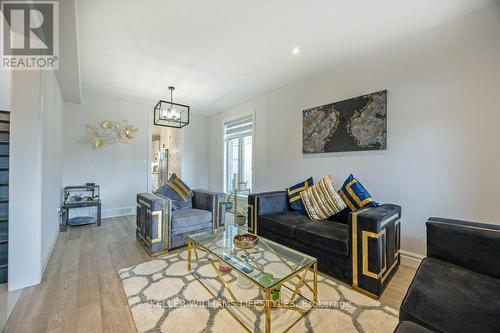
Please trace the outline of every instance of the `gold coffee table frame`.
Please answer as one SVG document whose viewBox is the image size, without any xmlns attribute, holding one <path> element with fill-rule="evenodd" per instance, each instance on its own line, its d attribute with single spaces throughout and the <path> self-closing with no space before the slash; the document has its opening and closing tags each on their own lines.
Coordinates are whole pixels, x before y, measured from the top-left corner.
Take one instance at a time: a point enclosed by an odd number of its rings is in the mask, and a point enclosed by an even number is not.
<svg viewBox="0 0 500 333">
<path fill-rule="evenodd" d="M 316 259 L 311 263 L 294 272 L 292 267 L 276 253 L 277 257 L 293 271 L 290 275 L 267 288 L 264 288 L 232 264 L 220 258 L 214 253 L 188 236 L 188 270 L 213 297 L 223 304 L 227 301 L 215 294 L 196 274 L 192 272 L 192 263 L 198 263 L 197 268 L 210 265 L 215 272 L 224 289 L 227 291 L 231 299 L 231 304 L 240 307 L 263 307 L 265 314 L 265 333 L 271 333 L 271 309 L 278 308 L 288 310 L 297 311 L 301 315 L 287 327 L 283 332 L 288 332 L 294 325 L 307 315 L 317 305 L 317 296 L 318 292 L 317 285 L 317 261 Z M 253 301 L 251 305 L 237 299 L 230 287 L 223 277 L 223 273 L 219 270 L 218 265 L 221 262 L 231 267 L 242 276 L 248 280 L 254 285 L 261 289 L 265 299 L 260 303 Z M 282 304 L 278 301 L 273 301 L 271 295 L 272 291 L 280 286 L 293 291 L 292 295 L 286 304 Z M 230 307 L 224 306 L 227 311 L 239 322 L 246 331 L 253 332 L 253 328 L 249 328 Z M 310 307 L 306 309 L 292 305 L 297 296 L 299 296 L 309 303 Z M 313 293 L 313 301 L 298 292 L 302 286 L 306 287 Z M 198 250 L 203 252 L 210 256 L 216 257 L 213 259 L 199 259 Z M 307 273 L 312 269 L 313 278 L 312 287 L 306 280 Z M 288 286 L 285 284 L 298 277 L 299 281 L 295 286 Z M 196 259 L 193 260 L 192 255 L 193 249 Z M 272 248 L 268 247 L 269 252 L 274 252 Z M 243 250 L 250 255 L 252 251 Z M 255 264 L 255 268 L 261 270 L 259 266 Z"/>
</svg>

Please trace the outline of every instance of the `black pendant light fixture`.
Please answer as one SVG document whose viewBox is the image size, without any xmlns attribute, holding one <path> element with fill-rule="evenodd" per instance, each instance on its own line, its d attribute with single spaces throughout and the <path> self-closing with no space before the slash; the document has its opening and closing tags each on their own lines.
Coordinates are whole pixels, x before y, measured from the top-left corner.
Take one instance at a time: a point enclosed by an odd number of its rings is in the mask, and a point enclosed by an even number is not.
<svg viewBox="0 0 500 333">
<path fill-rule="evenodd" d="M 170 86 L 168 88 L 170 91 L 170 102 L 162 100 L 159 101 L 154 108 L 154 125 L 168 127 L 177 128 L 181 128 L 189 124 L 189 119 L 190 107 L 186 105 L 175 103 L 173 103 L 173 91 L 176 87 Z"/>
</svg>

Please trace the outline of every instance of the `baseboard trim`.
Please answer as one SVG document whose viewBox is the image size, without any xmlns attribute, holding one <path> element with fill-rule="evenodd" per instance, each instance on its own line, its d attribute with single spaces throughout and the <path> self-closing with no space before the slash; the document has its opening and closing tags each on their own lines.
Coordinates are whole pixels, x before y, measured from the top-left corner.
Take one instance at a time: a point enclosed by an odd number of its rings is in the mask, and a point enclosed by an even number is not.
<svg viewBox="0 0 500 333">
<path fill-rule="evenodd" d="M 110 218 L 124 216 L 133 215 L 137 212 L 135 211 L 136 207 L 132 207 L 128 207 L 114 208 L 103 209 L 102 212 L 102 218 Z"/>
<path fill-rule="evenodd" d="M 421 262 L 425 257 L 424 255 L 402 250 L 400 250 L 401 260 L 401 265 L 414 268 L 418 268 Z"/>
<path fill-rule="evenodd" d="M 47 265 L 50 257 L 52 253 L 57 240 L 59 235 L 59 225 L 57 225 L 57 227 L 49 245 L 49 246 L 46 251 L 43 255 L 43 260 L 41 270 L 41 274 L 42 280 Z"/>
</svg>

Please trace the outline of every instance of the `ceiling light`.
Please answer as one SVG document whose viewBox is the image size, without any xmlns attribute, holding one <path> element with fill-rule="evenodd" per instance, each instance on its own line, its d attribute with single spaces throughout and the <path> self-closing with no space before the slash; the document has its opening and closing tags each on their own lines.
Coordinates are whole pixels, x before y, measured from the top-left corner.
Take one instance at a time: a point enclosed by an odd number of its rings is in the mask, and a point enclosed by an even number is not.
<svg viewBox="0 0 500 333">
<path fill-rule="evenodd" d="M 295 56 L 296 55 L 300 52 L 300 49 L 297 47 L 296 47 L 294 48 L 293 48 L 292 52 Z"/>
<path fill-rule="evenodd" d="M 158 102 L 154 109 L 154 125 L 177 128 L 181 128 L 189 124 L 189 114 L 190 108 L 189 106 L 176 103 L 173 102 L 173 90 L 175 90 L 174 86 L 167 87 L 170 91 L 170 102 L 162 100 Z"/>
</svg>

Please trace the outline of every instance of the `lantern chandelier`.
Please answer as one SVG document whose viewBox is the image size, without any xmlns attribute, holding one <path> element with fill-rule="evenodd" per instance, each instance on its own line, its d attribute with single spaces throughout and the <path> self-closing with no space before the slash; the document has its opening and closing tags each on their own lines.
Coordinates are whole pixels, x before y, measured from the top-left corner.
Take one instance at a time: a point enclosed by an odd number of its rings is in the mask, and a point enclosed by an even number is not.
<svg viewBox="0 0 500 333">
<path fill-rule="evenodd" d="M 173 92 L 176 88 L 172 86 L 167 87 L 170 91 L 170 101 L 160 100 L 154 108 L 154 125 L 168 127 L 177 128 L 181 128 L 189 124 L 189 120 L 190 106 L 176 103 L 173 102 Z"/>
</svg>

